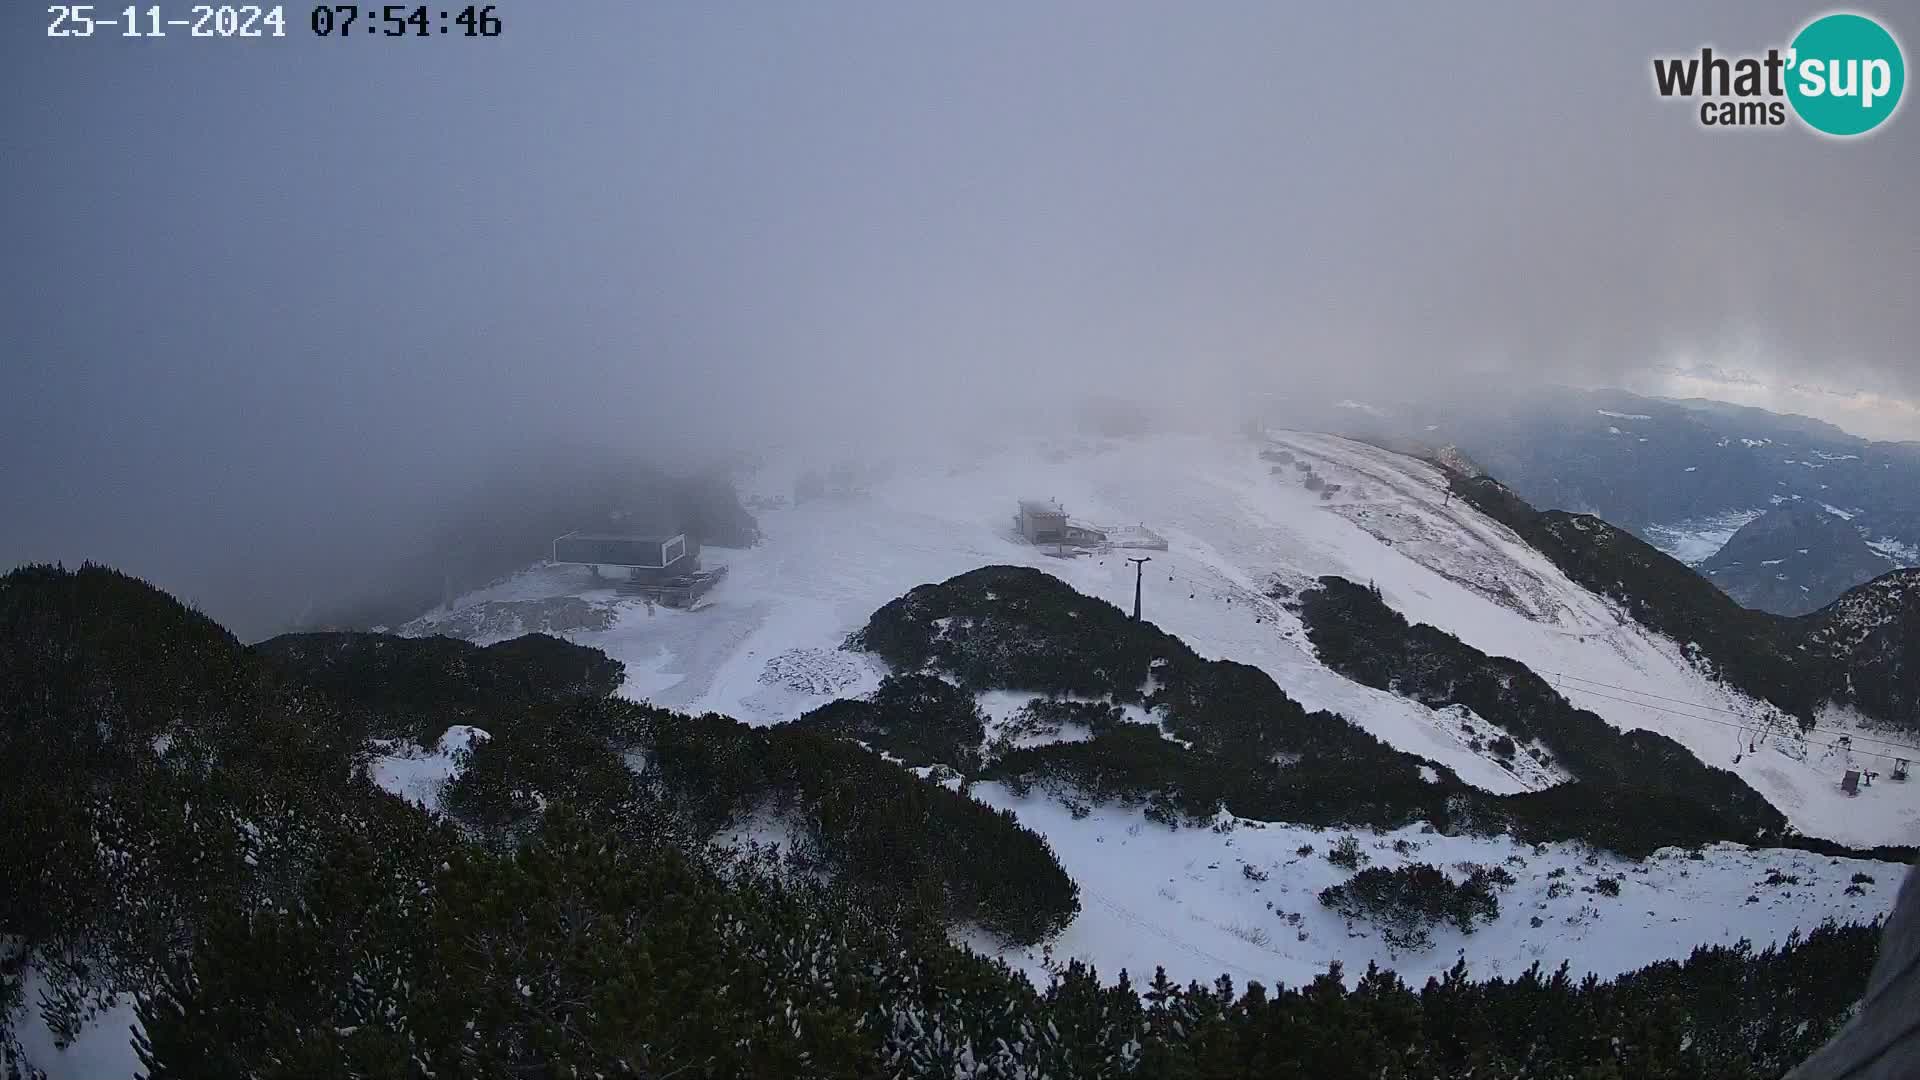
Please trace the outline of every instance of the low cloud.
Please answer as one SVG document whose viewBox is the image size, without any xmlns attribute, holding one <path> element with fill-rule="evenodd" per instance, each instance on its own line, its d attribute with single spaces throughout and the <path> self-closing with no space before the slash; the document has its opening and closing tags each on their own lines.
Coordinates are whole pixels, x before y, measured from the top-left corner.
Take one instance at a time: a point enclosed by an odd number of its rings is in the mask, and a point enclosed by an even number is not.
<svg viewBox="0 0 1920 1080">
<path fill-rule="evenodd" d="M 1843 144 L 1792 131 L 1710 133 L 1649 85 L 1654 54 L 1778 44 L 1806 15 L 1793 7 L 1483 11 L 1415 5 L 1313 13 L 1257 3 L 1181 8 L 1142 3 L 674 7 L 587 1 L 507 8 L 505 33 L 491 41 L 233 43 L 47 40 L 38 8 L 9 9 L 5 29 L 8 249 L 0 259 L 9 391 L 0 397 L 0 561 L 99 558 L 154 577 L 251 633 L 273 628 L 318 596 L 360 587 L 388 550 L 414 542 L 456 494 L 484 488 L 503 462 L 558 446 L 611 448 L 666 463 L 702 462 L 789 440 L 883 446 L 939 428 L 977 429 L 1100 394 L 1229 417 L 1254 394 L 1474 388 L 1491 399 L 1536 381 L 1641 385 L 1686 355 L 1765 374 L 1777 401 L 1876 433 L 1913 435 L 1918 142 L 1911 110 L 1869 141 Z"/>
</svg>

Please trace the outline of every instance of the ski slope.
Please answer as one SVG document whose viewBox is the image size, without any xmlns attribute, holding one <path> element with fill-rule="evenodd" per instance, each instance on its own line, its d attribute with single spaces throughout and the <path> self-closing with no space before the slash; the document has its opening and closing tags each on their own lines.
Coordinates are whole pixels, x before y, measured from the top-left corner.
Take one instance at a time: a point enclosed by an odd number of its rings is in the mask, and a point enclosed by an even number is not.
<svg viewBox="0 0 1920 1080">
<path fill-rule="evenodd" d="M 1143 524 L 1170 541 L 1144 568 L 1144 615 L 1204 655 L 1258 665 L 1307 708 L 1333 710 L 1396 746 L 1449 765 L 1467 782 L 1498 793 L 1524 790 L 1560 780 L 1551 768 L 1509 767 L 1470 747 L 1462 719 L 1352 682 L 1319 664 L 1297 619 L 1267 593 L 1276 582 L 1296 591 L 1331 573 L 1378 586 L 1387 602 L 1414 621 L 1433 623 L 1487 653 L 1517 658 L 1557 684 L 1570 699 L 1623 729 L 1647 728 L 1677 739 L 1707 763 L 1738 772 L 1804 832 L 1857 845 L 1913 842 L 1920 834 L 1920 785 L 1879 784 L 1848 798 L 1838 782 L 1856 753 L 1811 745 L 1760 719 L 1774 710 L 1717 685 L 1688 661 L 1677 643 L 1648 631 L 1570 580 L 1507 529 L 1447 494 L 1443 474 L 1424 462 L 1330 435 L 1272 431 L 1266 441 L 1181 434 L 1126 440 L 1064 439 L 849 464 L 843 491 L 794 506 L 789 497 L 802 470 L 827 462 L 785 461 L 744 478 L 741 486 L 767 537 L 750 550 L 707 549 L 706 562 L 732 565 L 701 611 L 653 610 L 600 588 L 574 568 L 538 566 L 407 625 L 406 634 L 452 633 L 486 643 L 521 632 L 513 613 L 536 601 L 575 596 L 600 615 L 579 631 L 541 627 L 604 650 L 627 664 L 625 694 L 682 710 L 723 712 L 757 724 L 784 721 L 834 698 L 868 693 L 884 674 L 870 659 L 839 648 L 873 611 L 910 588 L 995 562 L 1035 566 L 1092 595 L 1130 606 L 1135 578 L 1125 550 L 1060 559 L 1021 541 L 1012 525 L 1016 497 L 1055 497 L 1078 520 L 1109 526 Z M 1260 450 L 1286 453 L 1339 490 L 1327 499 L 1306 488 L 1299 466 L 1262 460 Z"/>
</svg>

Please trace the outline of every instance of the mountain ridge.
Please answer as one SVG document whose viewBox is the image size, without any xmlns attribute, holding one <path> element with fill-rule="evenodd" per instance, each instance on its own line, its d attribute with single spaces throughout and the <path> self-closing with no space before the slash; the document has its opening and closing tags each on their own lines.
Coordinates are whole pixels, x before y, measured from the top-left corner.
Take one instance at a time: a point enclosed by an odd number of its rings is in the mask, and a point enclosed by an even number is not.
<svg viewBox="0 0 1920 1080">
<path fill-rule="evenodd" d="M 1801 616 L 1786 616 L 1748 609 L 1670 556 L 1593 516 L 1535 510 L 1497 480 L 1455 474 L 1454 491 L 1501 520 L 1587 587 L 1617 600 L 1648 628 L 1696 646 L 1734 685 L 1785 710 L 1810 728 L 1823 705 L 1853 706 L 1875 721 L 1910 732 L 1920 731 L 1920 666 L 1907 658 L 1905 641 L 1920 641 L 1920 568 L 1897 569 L 1853 587 L 1829 604 Z M 1858 657 L 1854 650 L 1870 642 L 1878 650 L 1866 678 L 1852 666 Z"/>
<path fill-rule="evenodd" d="M 1788 616 L 1810 614 L 1838 600 L 1847 590 L 1888 572 L 1888 562 L 1843 520 L 1830 511 L 1809 509 L 1790 504 L 1772 508 L 1737 530 L 1717 552 L 1695 568 L 1744 606 Z"/>
<path fill-rule="evenodd" d="M 1719 575 L 1716 579 L 1753 604 L 1791 615 L 1817 608 L 1883 571 L 1920 564 L 1920 442 L 1875 441 L 1855 436 L 1823 421 L 1719 402 L 1645 397 L 1622 390 L 1528 389 L 1494 402 L 1460 396 L 1381 402 L 1371 410 L 1311 410 L 1310 415 L 1344 434 L 1372 439 L 1390 437 L 1453 445 L 1537 507 L 1594 514 L 1697 566 L 1710 557 L 1743 525 L 1778 506 L 1829 512 L 1871 549 L 1880 565 L 1861 562 L 1852 539 L 1835 548 L 1815 543 L 1805 566 L 1783 564 L 1769 575 L 1787 573 L 1784 590 L 1756 588 L 1747 575 Z M 1836 577 L 1831 564 L 1844 560 L 1850 571 Z"/>
</svg>

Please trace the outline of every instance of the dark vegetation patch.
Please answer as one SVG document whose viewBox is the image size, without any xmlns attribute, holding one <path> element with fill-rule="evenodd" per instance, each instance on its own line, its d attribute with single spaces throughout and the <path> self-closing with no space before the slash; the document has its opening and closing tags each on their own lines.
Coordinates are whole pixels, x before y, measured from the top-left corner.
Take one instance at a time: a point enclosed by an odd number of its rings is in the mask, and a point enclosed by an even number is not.
<svg viewBox="0 0 1920 1080">
<path fill-rule="evenodd" d="M 536 636 L 483 649 L 455 641 L 356 634 L 303 635 L 250 651 L 210 621 L 136 579 L 100 568 L 27 567 L 0 580 L 0 754 L 11 774 L 0 790 L 0 936 L 11 942 L 0 980 L 0 1015 L 19 1000 L 27 966 L 45 974 L 52 1029 L 71 1032 L 120 994 L 146 988 L 224 914 L 287 908 L 343 845 L 401 850 L 472 843 L 505 856 L 538 835 L 550 807 L 569 806 L 602 833 L 697 852 L 710 832 L 767 806 L 796 817 L 814 866 L 843 876 L 836 903 L 852 902 L 889 925 L 973 922 L 1013 940 L 1032 941 L 1058 928 L 1076 911 L 1075 887 L 1041 840 L 1005 814 L 918 778 L 837 736 L 793 727 L 761 733 L 718 717 L 678 717 L 609 697 L 622 668 L 599 652 Z M 362 770 L 368 736 L 410 732 L 429 746 L 448 725 L 476 721 L 495 735 L 471 753 L 466 774 L 444 793 L 472 840 L 371 786 Z M 651 756 L 655 765 L 642 781 L 621 755 Z"/>
<path fill-rule="evenodd" d="M 1096 735 L 1113 729 L 1125 721 L 1125 709 L 1107 702 L 1095 702 L 1036 697 L 1001 725 L 1001 735 L 1010 741 L 1023 736 L 1056 736 L 1067 727 L 1081 727 Z"/>
<path fill-rule="evenodd" d="M 769 813 L 799 827 L 799 856 L 838 875 L 854 892 L 875 904 L 943 924 L 974 922 L 1011 941 L 1032 944 L 1063 929 L 1079 910 L 1079 890 L 1045 842 L 1014 817 L 892 765 L 871 751 L 801 723 L 755 728 L 719 716 L 662 715 L 653 729 L 645 776 L 661 800 L 704 834 Z"/>
<path fill-rule="evenodd" d="M 123 992 L 143 987 L 218 913 L 286 902 L 316 870 L 328 846 L 341 838 L 432 843 L 437 828 L 370 786 L 355 768 L 367 734 L 360 718 L 337 707 L 330 696 L 265 667 L 224 629 L 140 580 L 91 564 L 75 572 L 47 566 L 24 567 L 0 579 L 0 761 L 7 762 L 0 807 L 0 938 L 9 942 L 0 971 L 0 1062 L 11 1040 L 6 1017 L 17 1004 L 42 1009 L 52 1032 L 69 1034 Z M 21 1002 L 26 967 L 42 971 L 45 1001 Z"/>
<path fill-rule="evenodd" d="M 944 763 L 971 777 L 980 769 L 980 748 L 985 736 L 984 720 L 973 695 L 937 677 L 920 673 L 888 676 L 869 700 L 838 699 L 801 717 L 797 724 L 855 739 L 895 755 L 911 767 Z"/>
<path fill-rule="evenodd" d="M 1440 924 L 1450 924 L 1464 934 L 1471 934 L 1479 923 L 1497 920 L 1499 907 L 1496 889 L 1501 881 L 1492 868 L 1476 867 L 1458 884 L 1438 868 L 1421 862 L 1391 869 L 1377 867 L 1361 870 L 1343 883 L 1329 887 L 1318 894 L 1322 904 L 1351 920 L 1369 922 L 1381 930 L 1384 940 L 1397 949 L 1421 951 L 1432 946 L 1431 930 Z M 1511 875 L 1504 875 L 1505 884 L 1512 884 Z"/>
<path fill-rule="evenodd" d="M 1168 635 L 1143 632 L 1115 606 L 1083 597 L 1055 579 L 1035 569 L 990 565 L 935 585 L 921 585 L 879 609 L 848 644 L 876 653 L 899 672 L 934 671 L 950 675 L 963 687 L 975 691 L 1004 688 L 1140 703 L 1147 699 L 1143 691 L 1158 661 L 1164 667 L 1169 656 L 1189 650 Z"/>
<path fill-rule="evenodd" d="M 498 735 L 530 709 L 583 697 L 600 698 L 613 693 L 623 679 L 623 666 L 600 651 L 541 634 L 532 634 L 484 647 L 449 637 L 403 638 L 392 635 L 354 632 L 315 632 L 279 636 L 253 646 L 253 652 L 287 677 L 327 693 L 343 709 L 379 719 L 383 734 L 408 737 L 429 746 L 450 723 L 474 724 Z"/>
<path fill-rule="evenodd" d="M 280 637 L 263 649 L 283 673 L 309 678 L 378 727 L 400 726 L 429 746 L 450 723 L 477 723 L 495 736 L 474 750 L 465 772 L 443 795 L 448 810 L 503 851 L 534 830 L 546 805 L 570 804 L 603 827 L 659 828 L 670 822 L 700 840 L 764 813 L 799 825 L 810 864 L 841 876 L 860 898 L 940 923 L 973 922 L 1014 941 L 1033 942 L 1064 925 L 1077 909 L 1076 888 L 1043 841 L 1009 815 L 918 777 L 845 740 L 861 740 L 917 766 L 937 761 L 974 769 L 984 732 L 974 699 L 935 677 L 888 678 L 871 701 L 839 701 L 792 724 L 757 730 L 718 716 L 685 717 L 609 697 L 622 678 L 621 665 L 597 651 L 535 634 L 482 649 L 447 638 L 410 639 L 366 634 L 318 634 Z M 638 755 L 647 762 L 648 782 L 637 781 L 624 755 Z"/>
<path fill-rule="evenodd" d="M 797 828 L 809 866 L 841 877 L 851 896 L 887 908 L 891 916 L 941 923 L 973 922 L 1010 940 L 1029 944 L 1063 927 L 1077 910 L 1077 889 L 1043 841 L 1008 814 L 914 775 L 845 739 L 832 726 L 802 722 L 758 730 L 719 716 L 691 717 L 605 696 L 578 695 L 547 702 L 531 700 L 485 742 L 470 751 L 463 772 L 442 793 L 445 809 L 495 850 L 508 851 L 536 832 L 548 806 L 568 804 L 599 828 L 645 838 L 669 833 L 689 845 L 763 815 Z M 931 701 L 950 712 L 955 699 L 918 680 L 886 692 L 889 708 L 902 702 L 936 713 Z M 543 685 L 562 683 L 577 657 L 551 652 L 557 666 Z M 398 638 L 377 652 L 385 666 L 387 652 L 417 643 Z M 436 650 L 437 638 L 417 644 Z"/>
<path fill-rule="evenodd" d="M 1350 870 L 1356 870 L 1369 861 L 1370 857 L 1363 850 L 1357 837 L 1345 835 L 1331 845 L 1326 856 L 1328 863 Z"/>
<path fill-rule="evenodd" d="M 1170 824 L 1211 819 L 1227 797 L 1237 776 L 1214 756 L 1190 751 L 1169 740 L 1153 725 L 1124 721 L 1105 728 L 1092 739 L 1008 750 L 985 770 L 983 778 L 1004 781 L 1018 795 L 1037 785 L 1057 794 L 1072 790 L 1096 802 L 1143 808 L 1148 817 Z"/>
<path fill-rule="evenodd" d="M 1142 705 L 1155 711 L 1170 741 L 1151 725 L 1102 721 L 1092 740 L 1016 750 L 987 765 L 981 775 L 1019 785 L 1056 781 L 1193 819 L 1210 818 L 1222 804 L 1244 817 L 1318 824 L 1392 828 L 1443 811 L 1447 784 L 1431 785 L 1419 775 L 1423 760 L 1397 751 L 1331 712 L 1306 712 L 1257 668 L 1228 661 L 1205 661 L 1178 639 L 1031 568 L 989 566 L 934 585 L 923 585 L 879 609 L 849 645 L 873 651 L 899 672 L 933 672 L 949 676 L 970 692 L 1001 689 Z"/>
</svg>

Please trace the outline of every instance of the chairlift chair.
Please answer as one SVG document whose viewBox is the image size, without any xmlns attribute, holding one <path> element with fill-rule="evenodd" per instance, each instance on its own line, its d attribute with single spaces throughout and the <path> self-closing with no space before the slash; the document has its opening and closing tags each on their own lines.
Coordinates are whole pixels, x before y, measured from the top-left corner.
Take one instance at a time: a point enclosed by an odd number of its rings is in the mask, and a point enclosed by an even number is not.
<svg viewBox="0 0 1920 1080">
<path fill-rule="evenodd" d="M 1890 780 L 1905 782 L 1908 778 L 1909 760 L 1904 758 L 1897 758 L 1890 774 Z"/>
</svg>

